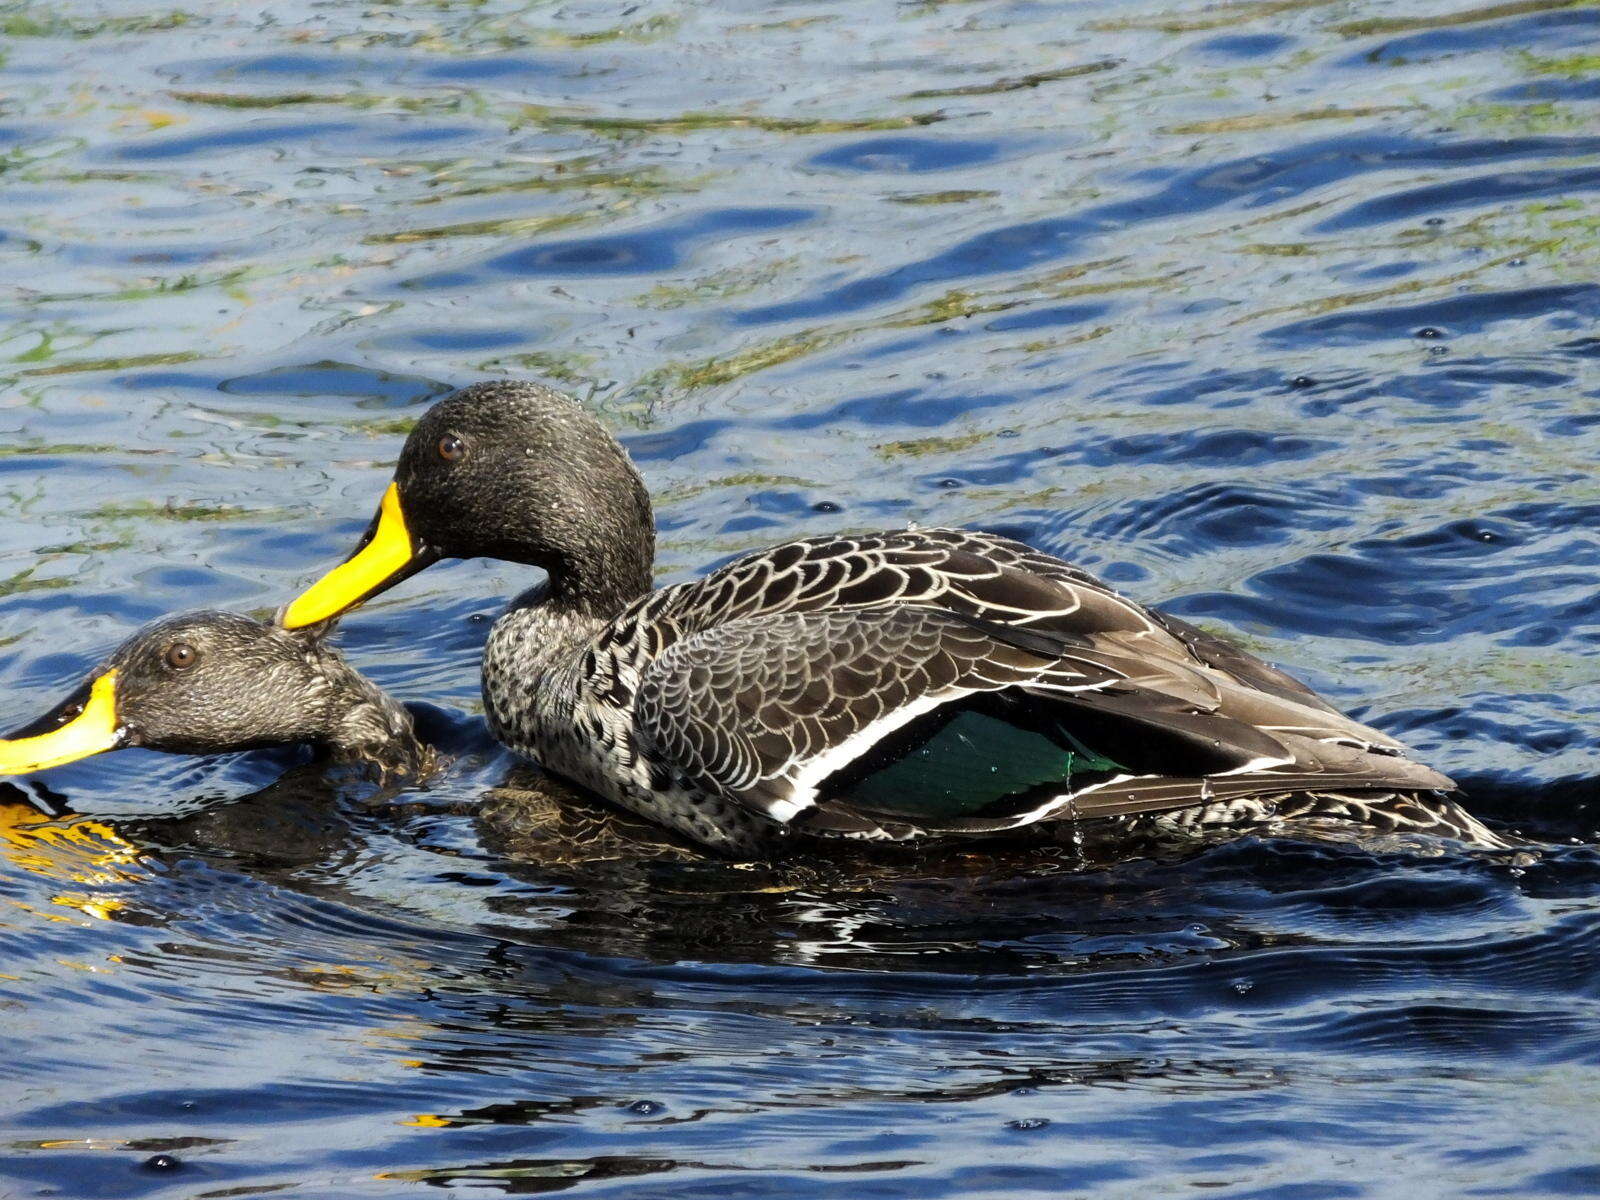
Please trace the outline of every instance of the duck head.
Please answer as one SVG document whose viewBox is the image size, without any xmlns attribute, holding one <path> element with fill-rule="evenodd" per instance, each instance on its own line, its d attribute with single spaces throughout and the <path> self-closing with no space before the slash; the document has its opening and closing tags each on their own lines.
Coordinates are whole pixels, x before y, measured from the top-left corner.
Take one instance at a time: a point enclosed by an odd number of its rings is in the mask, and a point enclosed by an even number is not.
<svg viewBox="0 0 1600 1200">
<path fill-rule="evenodd" d="M 120 646 L 66 699 L 42 717 L 0 739 L 0 775 L 25 774 L 128 746 L 186 754 L 208 754 L 303 742 L 318 744 L 340 758 L 372 762 L 386 771 L 420 770 L 426 754 L 406 710 L 350 667 L 324 642 L 325 626 L 295 633 L 230 612 L 195 612 L 155 622 Z"/>
<path fill-rule="evenodd" d="M 378 511 L 352 556 L 321 578 L 282 612 L 283 626 L 293 630 L 335 618 L 443 558 L 487 557 L 539 566 L 550 575 L 550 600 L 596 615 L 609 616 L 650 587 L 655 531 L 648 493 L 618 441 L 571 397 L 535 383 L 487 382 L 461 389 L 432 406 L 408 436 Z"/>
</svg>

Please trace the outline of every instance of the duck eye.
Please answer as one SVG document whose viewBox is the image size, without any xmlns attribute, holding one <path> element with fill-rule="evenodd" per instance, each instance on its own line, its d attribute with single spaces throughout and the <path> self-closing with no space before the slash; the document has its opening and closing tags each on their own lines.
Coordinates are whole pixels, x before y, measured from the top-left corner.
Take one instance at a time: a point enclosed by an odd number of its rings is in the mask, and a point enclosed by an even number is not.
<svg viewBox="0 0 1600 1200">
<path fill-rule="evenodd" d="M 186 669 L 193 665 L 198 656 L 194 647 L 187 643 L 178 642 L 171 645 L 167 650 L 164 657 L 168 666 L 178 670 Z"/>
<path fill-rule="evenodd" d="M 466 456 L 467 448 L 465 443 L 459 436 L 452 434 L 447 434 L 439 441 L 438 448 L 440 456 L 447 461 L 457 461 Z"/>
</svg>

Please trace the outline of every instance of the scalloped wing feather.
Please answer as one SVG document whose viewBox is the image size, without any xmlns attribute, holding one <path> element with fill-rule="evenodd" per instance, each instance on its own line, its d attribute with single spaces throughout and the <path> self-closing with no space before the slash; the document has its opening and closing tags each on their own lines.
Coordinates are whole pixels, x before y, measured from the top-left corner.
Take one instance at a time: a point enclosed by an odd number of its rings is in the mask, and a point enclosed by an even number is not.
<svg viewBox="0 0 1600 1200">
<path fill-rule="evenodd" d="M 982 616 L 963 613 L 973 594 L 952 584 L 939 598 L 966 600 L 951 611 L 921 606 L 781 611 L 713 625 L 676 643 L 643 669 L 637 692 L 633 722 L 645 753 L 677 770 L 684 782 L 787 823 L 801 814 L 823 826 L 875 825 L 872 816 L 819 793 L 825 781 L 903 727 L 933 710 L 984 692 L 1024 692 L 1034 704 L 1107 715 L 1204 748 L 1212 759 L 1208 775 L 1126 775 L 1052 795 L 1031 795 L 1011 810 L 943 820 L 938 827 L 950 831 L 1006 828 L 1052 817 L 1116 815 L 1181 807 L 1207 799 L 1281 792 L 1309 786 L 1443 788 L 1448 779 L 1396 755 L 1394 742 L 1320 705 L 1257 690 L 1208 665 L 1129 602 L 1105 606 L 1103 590 L 1086 588 L 1068 568 L 1045 612 L 1036 604 L 1027 615 L 986 596 Z M 1015 568 L 988 569 L 971 555 L 956 554 L 957 581 L 1004 579 Z M 1013 613 L 1034 618 L 1007 626 L 992 618 Z M 882 815 L 881 830 L 906 825 L 905 819 Z M 1090 622 L 1070 623 L 1086 611 Z"/>
</svg>

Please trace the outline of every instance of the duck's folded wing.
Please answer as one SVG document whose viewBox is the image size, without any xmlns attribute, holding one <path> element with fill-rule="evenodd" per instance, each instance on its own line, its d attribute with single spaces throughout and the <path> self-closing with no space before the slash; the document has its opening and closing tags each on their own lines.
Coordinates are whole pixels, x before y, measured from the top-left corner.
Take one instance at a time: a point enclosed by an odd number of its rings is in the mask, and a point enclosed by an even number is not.
<svg viewBox="0 0 1600 1200">
<path fill-rule="evenodd" d="M 1049 554 L 996 534 L 960 529 L 922 529 L 796 541 L 742 557 L 700 580 L 663 589 L 642 600 L 636 619 L 619 621 L 601 643 L 641 641 L 653 657 L 675 641 L 729 622 L 789 612 L 868 608 L 930 607 L 1004 626 L 1021 626 L 1073 638 L 1122 633 L 1140 643 L 1140 654 L 1211 668 L 1250 688 L 1344 719 L 1306 685 L 1225 640 L 1121 595 L 1087 572 Z"/>
<path fill-rule="evenodd" d="M 1318 787 L 1427 789 L 1450 786 L 1447 779 L 1398 755 L 1387 740 L 1347 718 L 1248 687 L 1195 661 L 1181 646 L 1162 656 L 1125 630 L 1088 638 L 998 624 L 934 608 L 902 607 L 774 614 L 729 622 L 677 642 L 645 669 L 635 698 L 635 729 L 644 754 L 661 769 L 693 787 L 728 797 L 782 822 L 868 835 L 913 831 L 1001 829 L 1057 816 L 1087 817 L 1167 810 L 1205 801 Z"/>
<path fill-rule="evenodd" d="M 1144 610 L 1164 629 L 1189 649 L 1196 658 L 1246 684 L 1271 695 L 1295 701 L 1322 712 L 1344 718 L 1326 700 L 1297 678 L 1249 654 L 1234 644 L 1168 614 L 1155 610 Z"/>
</svg>

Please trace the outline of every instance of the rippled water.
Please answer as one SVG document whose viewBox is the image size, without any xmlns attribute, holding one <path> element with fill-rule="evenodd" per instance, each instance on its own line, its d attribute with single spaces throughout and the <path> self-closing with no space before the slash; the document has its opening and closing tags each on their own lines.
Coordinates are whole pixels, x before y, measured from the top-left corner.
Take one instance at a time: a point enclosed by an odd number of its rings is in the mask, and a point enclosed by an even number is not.
<svg viewBox="0 0 1600 1200">
<path fill-rule="evenodd" d="M 0 1195 L 369 1197 L 449 1187 L 621 1197 L 1216 1196 L 1223 1199 L 1595 1195 L 1600 1186 L 1600 812 L 1594 801 L 1600 424 L 1600 7 L 1561 0 L 1395 5 L 1353 0 L 549 4 L 295 2 L 186 9 L 114 2 L 8 4 L 0 13 L 0 491 L 0 718 L 30 717 L 138 623 L 197 604 L 269 611 L 348 546 L 371 511 L 407 423 L 445 387 L 500 373 L 562 381 L 620 428 L 659 500 L 665 580 L 790 535 L 917 521 L 984 524 L 1069 556 L 1142 598 L 1239 636 L 1470 783 L 1476 811 L 1551 844 L 1535 855 L 1406 855 L 1260 839 L 1125 858 L 1063 850 L 749 868 L 650 856 L 571 863 L 480 798 L 511 769 L 482 730 L 474 672 L 487 618 L 527 573 L 482 561 L 435 568 L 350 620 L 345 645 L 383 684 L 416 701 L 457 764 L 431 791 L 398 795 L 333 786 L 272 753 L 202 763 L 129 751 L 47 776 L 76 815 L 46 821 L 11 790 L 0 803 Z"/>
</svg>

